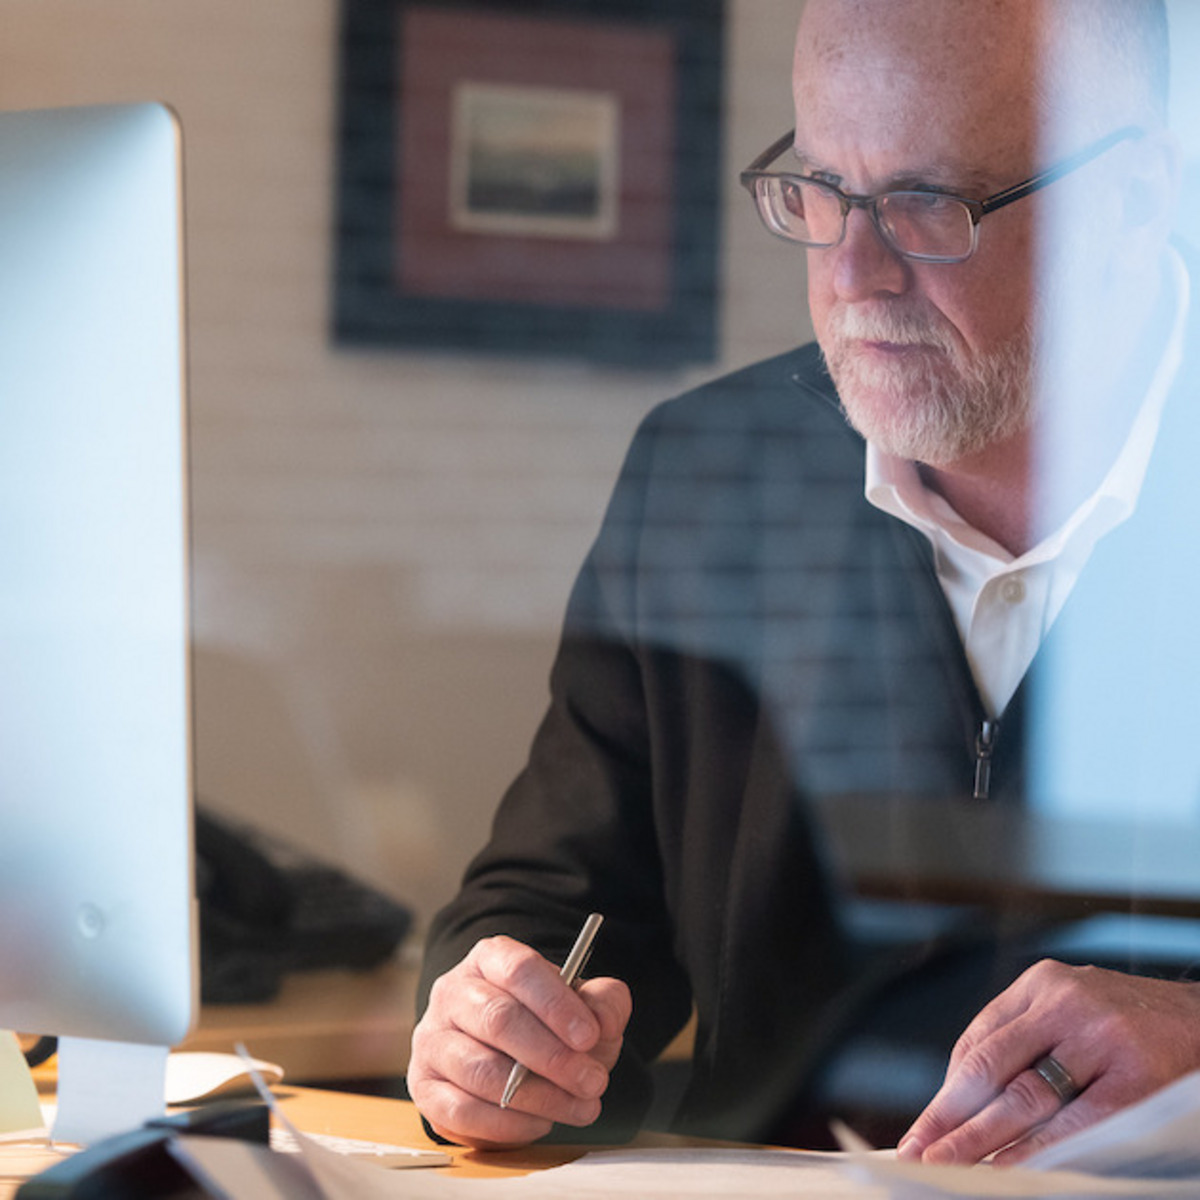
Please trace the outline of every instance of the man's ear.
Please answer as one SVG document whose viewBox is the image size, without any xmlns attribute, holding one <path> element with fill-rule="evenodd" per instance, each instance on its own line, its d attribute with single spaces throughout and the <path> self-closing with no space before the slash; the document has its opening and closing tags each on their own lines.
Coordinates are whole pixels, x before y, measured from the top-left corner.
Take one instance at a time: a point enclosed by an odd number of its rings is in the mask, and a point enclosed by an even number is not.
<svg viewBox="0 0 1200 1200">
<path fill-rule="evenodd" d="M 1132 145 L 1127 156 L 1128 170 L 1122 189 L 1120 255 L 1125 260 L 1121 265 L 1134 269 L 1156 262 L 1173 229 L 1179 200 L 1182 172 L 1182 153 L 1177 138 L 1167 130 L 1151 132 Z"/>
</svg>

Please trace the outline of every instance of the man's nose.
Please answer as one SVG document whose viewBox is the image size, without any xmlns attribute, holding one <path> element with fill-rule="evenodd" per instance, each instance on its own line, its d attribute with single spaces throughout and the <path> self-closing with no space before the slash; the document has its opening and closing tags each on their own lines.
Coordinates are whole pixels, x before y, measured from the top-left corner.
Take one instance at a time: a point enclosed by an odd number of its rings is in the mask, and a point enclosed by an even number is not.
<svg viewBox="0 0 1200 1200">
<path fill-rule="evenodd" d="M 839 299 L 848 302 L 860 301 L 883 295 L 899 295 L 909 287 L 910 268 L 907 262 L 885 242 L 869 213 L 856 206 L 847 216 L 845 234 L 841 243 L 829 252 L 837 256 L 834 269 L 834 285 Z"/>
</svg>

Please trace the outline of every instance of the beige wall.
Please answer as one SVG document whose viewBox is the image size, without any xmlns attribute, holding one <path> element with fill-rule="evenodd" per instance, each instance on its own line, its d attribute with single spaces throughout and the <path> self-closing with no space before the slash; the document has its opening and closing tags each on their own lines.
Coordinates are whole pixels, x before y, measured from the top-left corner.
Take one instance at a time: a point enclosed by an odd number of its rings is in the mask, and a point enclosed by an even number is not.
<svg viewBox="0 0 1200 1200">
<path fill-rule="evenodd" d="M 730 0 L 721 361 L 699 371 L 651 374 L 449 355 L 338 350 L 326 336 L 330 285 L 336 10 L 333 0 L 0 0 L 0 108 L 154 99 L 174 105 L 185 129 L 193 436 L 199 788 L 203 796 L 356 866 L 414 904 L 423 918 L 449 894 L 470 850 L 483 838 L 495 800 L 520 762 L 545 699 L 545 679 L 569 582 L 591 538 L 632 428 L 651 403 L 709 374 L 787 347 L 806 337 L 801 256 L 764 235 L 736 181 L 736 170 L 790 123 L 788 76 L 791 34 L 801 0 Z"/>
<path fill-rule="evenodd" d="M 337 350 L 329 342 L 336 5 L 333 0 L 0 0 L 0 108 L 159 98 L 178 109 L 186 135 L 194 490 L 199 788 L 211 800 L 354 865 L 428 914 L 446 895 L 523 753 L 544 701 L 546 675 L 568 586 L 592 535 L 631 430 L 651 403 L 699 379 L 805 339 L 802 256 L 764 235 L 736 181 L 736 170 L 791 122 L 788 83 L 791 35 L 802 0 L 729 0 L 721 363 L 688 372 L 650 374 L 448 355 Z M 1177 37 L 1181 108 L 1200 109 Z M 1196 31 L 1192 0 L 1172 3 L 1177 34 Z M 1198 122 L 1184 119 L 1194 176 Z"/>
</svg>

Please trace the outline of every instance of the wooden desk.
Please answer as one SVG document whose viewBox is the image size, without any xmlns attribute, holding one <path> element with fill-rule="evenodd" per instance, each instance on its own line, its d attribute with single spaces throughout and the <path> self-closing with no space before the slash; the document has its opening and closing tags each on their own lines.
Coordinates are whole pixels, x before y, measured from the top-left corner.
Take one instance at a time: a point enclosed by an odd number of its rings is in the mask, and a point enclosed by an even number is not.
<svg viewBox="0 0 1200 1200">
<path fill-rule="evenodd" d="M 435 1171 L 461 1178 L 504 1178 L 571 1162 L 594 1147 L 554 1145 L 507 1151 L 479 1151 L 437 1144 L 426 1136 L 415 1106 L 407 1101 L 283 1085 L 274 1090 L 281 1106 L 296 1127 L 306 1132 L 388 1142 L 409 1147 L 438 1149 L 452 1158 L 449 1166 L 414 1169 Z M 660 1134 L 641 1134 L 631 1145 L 638 1147 L 671 1147 L 733 1145 Z M 0 1200 L 13 1200 L 20 1182 L 0 1178 Z M 55 1161 L 52 1156 L 43 1155 L 38 1169 Z"/>
<path fill-rule="evenodd" d="M 481 1151 L 437 1144 L 426 1136 L 416 1109 L 411 1102 L 385 1098 L 337 1093 L 322 1090 L 281 1086 L 275 1091 L 286 1114 L 302 1131 L 368 1139 L 421 1148 L 435 1148 L 447 1153 L 452 1161 L 449 1167 L 427 1168 L 461 1177 L 505 1177 L 525 1174 L 572 1161 L 596 1147 L 557 1145 L 539 1145 L 509 1151 Z M 733 1145 L 658 1133 L 642 1133 L 630 1144 L 637 1148 Z"/>
<path fill-rule="evenodd" d="M 178 1048 L 230 1052 L 239 1040 L 254 1056 L 283 1065 L 286 1079 L 314 1083 L 342 1080 L 397 1079 L 407 1071 L 419 968 L 414 961 L 401 958 L 369 972 L 329 971 L 299 973 L 286 977 L 278 997 L 264 1004 L 204 1006 L 195 1032 Z"/>
</svg>

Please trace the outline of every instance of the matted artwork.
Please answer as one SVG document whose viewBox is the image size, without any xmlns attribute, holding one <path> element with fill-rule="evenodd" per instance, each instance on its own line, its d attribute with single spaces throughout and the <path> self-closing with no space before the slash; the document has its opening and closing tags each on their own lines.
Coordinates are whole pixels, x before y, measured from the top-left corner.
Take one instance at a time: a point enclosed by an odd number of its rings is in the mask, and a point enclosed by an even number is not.
<svg viewBox="0 0 1200 1200">
<path fill-rule="evenodd" d="M 342 0 L 339 182 L 334 331 L 340 343 L 554 355 L 650 366 L 707 360 L 715 353 L 715 300 L 720 148 L 722 0 Z"/>
<path fill-rule="evenodd" d="M 451 129 L 450 223 L 453 228 L 496 234 L 611 240 L 617 235 L 620 107 L 613 94 L 560 88 L 537 88 L 464 82 L 455 88 Z"/>
</svg>

